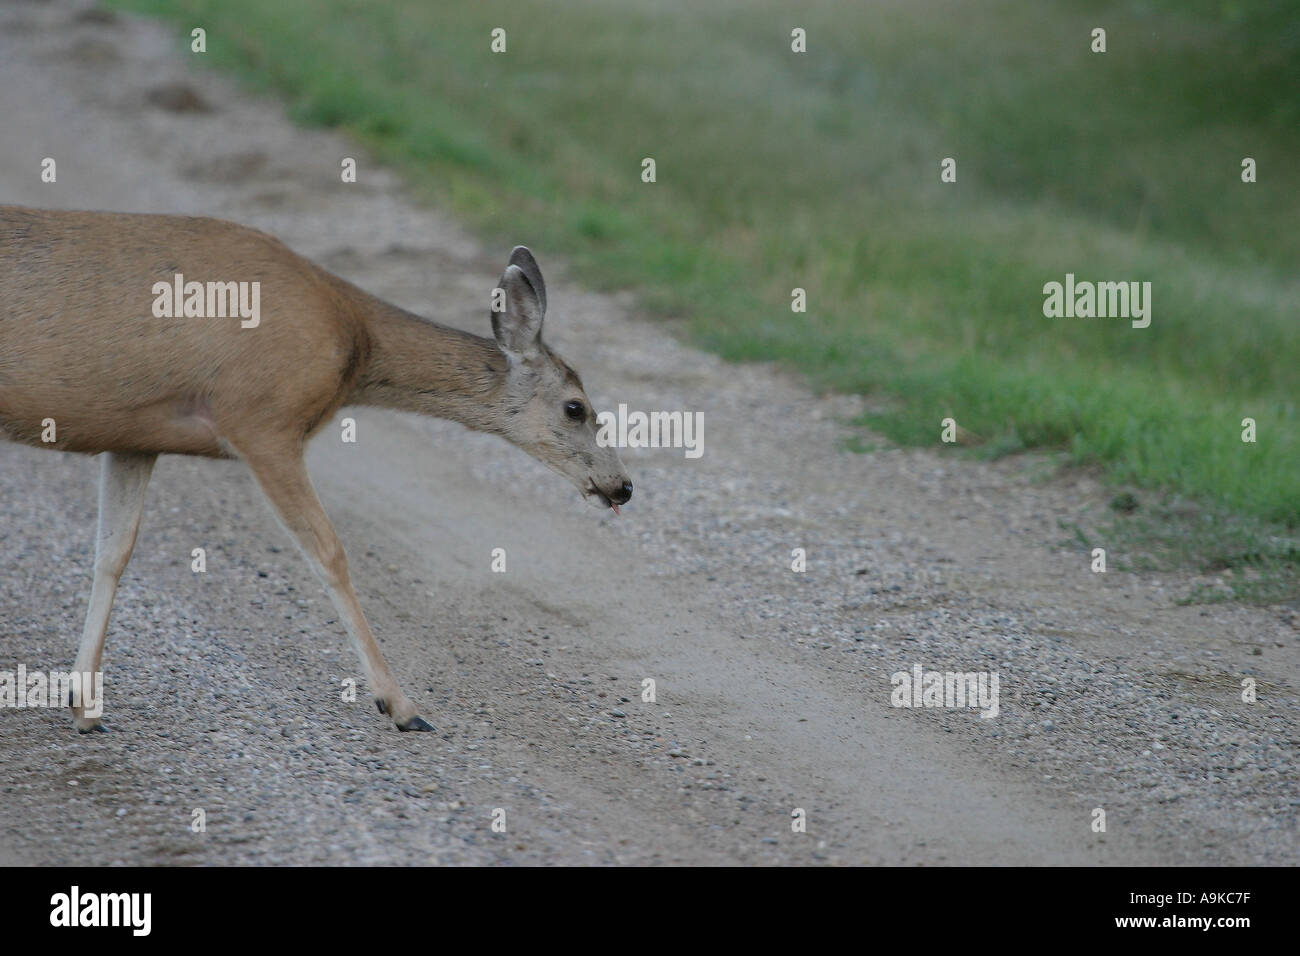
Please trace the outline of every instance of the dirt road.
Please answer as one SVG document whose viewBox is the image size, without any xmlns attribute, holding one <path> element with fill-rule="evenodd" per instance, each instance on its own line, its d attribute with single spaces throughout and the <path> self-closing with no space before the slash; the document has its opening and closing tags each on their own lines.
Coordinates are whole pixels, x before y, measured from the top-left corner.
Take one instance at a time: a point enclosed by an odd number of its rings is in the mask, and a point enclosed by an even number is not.
<svg viewBox="0 0 1300 956">
<path fill-rule="evenodd" d="M 629 449 L 624 456 L 638 491 L 621 519 L 583 504 L 569 484 L 502 442 L 441 422 L 359 409 L 356 445 L 329 427 L 310 451 L 311 473 L 350 553 L 355 585 L 395 673 L 439 733 L 397 734 L 364 693 L 345 703 L 341 682 L 361 677 L 329 602 L 239 463 L 163 458 L 151 486 L 140 541 L 118 596 L 105 657 L 110 734 L 78 736 L 64 710 L 0 710 L 0 861 L 112 864 L 381 863 L 962 863 L 1293 863 L 1297 855 L 1297 616 L 1292 609 L 1176 606 L 1177 580 L 1089 571 L 1089 555 L 1064 547 L 1058 521 L 1104 505 L 1104 492 L 1085 476 L 1041 482 L 1038 458 L 983 464 L 929 451 L 842 451 L 853 398 L 819 398 L 765 367 L 731 367 L 680 344 L 623 298 L 589 294 L 547 249 L 534 247 L 550 285 L 547 338 L 581 373 L 597 407 L 703 411 L 705 454 L 689 461 L 680 449 Z M 179 38 L 150 22 L 77 16 L 78 3 L 0 5 L 0 201 L 31 205 L 220 215 L 265 229 L 364 288 L 423 314 L 487 334 L 487 298 L 510 249 L 485 248 L 437 212 L 415 207 L 398 182 L 341 136 L 292 127 L 276 104 L 254 100 L 220 76 L 199 71 Z M 96 467 L 94 460 L 0 443 L 0 668 L 63 669 L 71 664 L 89 591 Z M 891 675 L 912 668 L 998 673 L 1000 712 L 891 707 Z M 342 157 L 358 157 L 359 183 L 340 183 Z M 192 548 L 207 549 L 207 573 L 190 571 Z M 1244 677 L 1258 680 L 1259 702 L 1241 702 Z M 42 158 L 57 160 L 57 183 L 41 182 Z M 506 549 L 507 572 L 491 571 L 492 548 Z M 806 811 L 807 833 L 791 832 L 795 808 Z M 807 549 L 807 571 L 791 570 L 795 548 Z M 642 701 L 643 680 L 655 681 L 656 702 Z"/>
</svg>

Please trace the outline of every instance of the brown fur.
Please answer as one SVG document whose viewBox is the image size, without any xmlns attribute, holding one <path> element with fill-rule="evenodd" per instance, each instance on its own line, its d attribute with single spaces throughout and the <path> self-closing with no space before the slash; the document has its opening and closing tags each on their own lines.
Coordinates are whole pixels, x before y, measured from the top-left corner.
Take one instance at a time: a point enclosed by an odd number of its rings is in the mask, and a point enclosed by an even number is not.
<svg viewBox="0 0 1300 956">
<path fill-rule="evenodd" d="M 63 212 L 0 206 L 0 427 L 14 440 L 40 445 L 43 419 L 54 418 L 59 450 L 161 452 L 226 457 L 222 438 L 236 445 L 249 430 L 272 428 L 307 438 L 349 400 L 404 407 L 416 404 L 403 394 L 420 381 L 435 381 L 447 395 L 441 410 L 487 425 L 462 399 L 488 399 L 504 363 L 492 341 L 446 329 L 396 309 L 329 274 L 264 233 L 220 220 L 132 214 Z M 197 281 L 261 281 L 261 322 L 257 328 L 241 329 L 238 318 L 155 318 L 151 286 L 178 274 Z"/>
<path fill-rule="evenodd" d="M 0 437 L 66 451 L 104 454 L 95 583 L 76 669 L 96 671 L 117 581 L 130 556 L 152 464 L 159 453 L 244 458 L 274 508 L 331 592 L 381 706 L 402 729 L 428 729 L 389 672 L 349 583 L 345 553 L 311 486 L 302 458 L 304 443 L 345 404 L 370 404 L 434 415 L 503 436 L 568 477 L 588 497 L 605 504 L 625 502 L 632 490 L 614 449 L 598 447 L 593 413 L 576 374 L 543 344 L 540 335 L 547 300 L 540 271 L 528 250 L 517 247 L 502 279 L 508 308 L 492 317 L 495 340 L 451 329 L 393 307 L 311 263 L 265 233 L 220 220 L 174 216 L 51 211 L 0 205 Z M 181 273 L 187 282 L 260 282 L 260 324 L 242 329 L 240 318 L 156 317 L 153 287 Z M 54 419 L 56 441 L 42 441 L 45 420 Z M 76 707 L 78 727 L 91 730 L 96 722 Z M 578 421 L 565 414 L 576 401 L 586 412 Z"/>
</svg>

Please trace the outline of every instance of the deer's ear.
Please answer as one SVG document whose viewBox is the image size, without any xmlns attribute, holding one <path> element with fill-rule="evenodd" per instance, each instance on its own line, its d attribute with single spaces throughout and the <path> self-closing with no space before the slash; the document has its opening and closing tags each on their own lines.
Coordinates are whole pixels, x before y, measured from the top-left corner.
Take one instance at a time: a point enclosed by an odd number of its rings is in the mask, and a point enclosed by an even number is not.
<svg viewBox="0 0 1300 956">
<path fill-rule="evenodd" d="M 501 350 L 513 358 L 525 358 L 538 352 L 544 315 L 544 300 L 521 267 L 513 262 L 505 269 L 500 285 L 504 293 L 504 311 L 493 311 L 491 317 L 494 336 Z"/>
<path fill-rule="evenodd" d="M 541 270 L 531 252 L 526 246 L 516 246 L 512 251 L 509 261 L 509 265 L 515 265 L 521 269 L 536 293 L 543 315 L 545 314 L 547 307 L 547 294 Z"/>
</svg>

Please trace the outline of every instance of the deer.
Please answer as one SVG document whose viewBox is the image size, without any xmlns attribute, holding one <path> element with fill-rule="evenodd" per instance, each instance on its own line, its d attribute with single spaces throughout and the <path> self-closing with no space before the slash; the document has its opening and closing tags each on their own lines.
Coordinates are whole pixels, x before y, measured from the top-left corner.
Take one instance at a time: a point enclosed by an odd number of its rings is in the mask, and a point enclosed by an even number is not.
<svg viewBox="0 0 1300 956">
<path fill-rule="evenodd" d="M 47 210 L 0 205 L 0 439 L 99 458 L 98 517 L 91 593 L 73 673 L 99 674 L 113 598 L 135 546 L 150 475 L 160 453 L 241 460 L 325 587 L 354 648 L 378 710 L 401 731 L 434 731 L 399 685 L 374 638 L 352 586 L 344 549 L 314 490 L 304 462 L 304 449 L 343 406 L 374 406 L 447 419 L 511 442 L 572 482 L 589 502 L 617 513 L 634 489 L 613 444 L 597 442 L 597 420 L 578 374 L 541 340 L 548 299 L 541 271 L 528 247 L 515 246 L 493 295 L 490 338 L 455 329 L 393 306 L 304 258 L 265 232 L 216 218 L 131 213 Z M 68 700 L 78 732 L 105 730 L 73 690 Z M 255 307 L 233 290 L 249 282 Z M 184 302 L 166 303 L 173 285 Z"/>
</svg>

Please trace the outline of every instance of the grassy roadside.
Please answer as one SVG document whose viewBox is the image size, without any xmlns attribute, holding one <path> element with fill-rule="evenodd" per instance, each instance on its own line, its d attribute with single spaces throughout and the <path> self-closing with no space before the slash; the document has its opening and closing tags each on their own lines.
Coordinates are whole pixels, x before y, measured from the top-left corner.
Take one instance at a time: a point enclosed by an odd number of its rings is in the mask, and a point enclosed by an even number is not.
<svg viewBox="0 0 1300 956">
<path fill-rule="evenodd" d="M 1284 3 L 1132 2 L 1069 4 L 895 2 L 870 5 L 727 0 L 704 4 L 640 0 L 499 0 L 431 5 L 408 0 L 115 0 L 114 5 L 208 30 L 207 59 L 286 99 L 300 122 L 343 127 L 486 235 L 564 251 L 589 285 L 636 288 L 650 311 L 682 318 L 698 342 L 732 359 L 776 360 L 803 371 L 814 384 L 893 398 L 869 423 L 900 442 L 934 444 L 948 415 L 988 454 L 1045 446 L 1102 469 L 1119 484 L 1195 497 L 1208 513 L 1249 523 L 1262 548 L 1239 548 L 1217 539 L 1214 522 L 1192 534 L 1191 562 L 1253 562 L 1293 582 L 1300 509 L 1300 335 L 1296 335 L 1300 202 L 1300 103 L 1296 99 L 1300 25 Z M 1152 326 L 1138 331 L 1121 319 L 1045 319 L 1042 286 L 1070 272 L 1082 279 L 1152 281 Z M 1089 53 L 1089 30 L 1106 26 L 1109 52 Z M 1258 161 L 1259 183 L 1240 183 L 1241 157 Z M 790 52 L 791 27 L 808 30 L 808 54 Z M 958 161 L 958 183 L 939 183 L 939 160 Z M 808 313 L 791 313 L 791 288 L 807 289 Z M 492 28 L 507 29 L 507 53 L 490 52 Z M 655 157 L 658 182 L 641 182 L 641 160 Z M 1240 441 L 1244 417 L 1256 420 L 1257 443 Z"/>
</svg>

